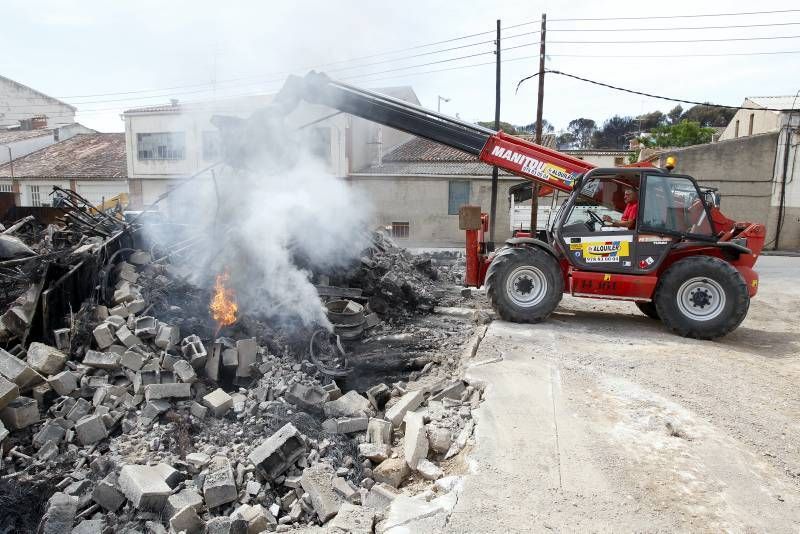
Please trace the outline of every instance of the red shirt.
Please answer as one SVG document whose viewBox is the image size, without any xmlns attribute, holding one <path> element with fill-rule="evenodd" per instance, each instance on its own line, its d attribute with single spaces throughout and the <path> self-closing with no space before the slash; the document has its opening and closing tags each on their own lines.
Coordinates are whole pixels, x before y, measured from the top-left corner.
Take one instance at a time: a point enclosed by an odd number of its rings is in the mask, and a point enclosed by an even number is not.
<svg viewBox="0 0 800 534">
<path fill-rule="evenodd" d="M 638 202 L 634 202 L 627 204 L 625 208 L 622 216 L 621 221 L 628 221 L 635 220 L 637 216 L 638 210 Z"/>
</svg>

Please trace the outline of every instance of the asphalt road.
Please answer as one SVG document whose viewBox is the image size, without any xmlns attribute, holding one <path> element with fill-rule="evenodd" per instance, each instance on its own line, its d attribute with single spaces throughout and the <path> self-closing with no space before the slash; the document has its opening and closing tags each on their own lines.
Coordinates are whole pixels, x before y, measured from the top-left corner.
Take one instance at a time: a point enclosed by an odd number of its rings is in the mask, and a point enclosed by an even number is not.
<svg viewBox="0 0 800 534">
<path fill-rule="evenodd" d="M 490 326 L 466 375 L 486 385 L 486 399 L 476 413 L 476 443 L 470 458 L 471 472 L 447 525 L 447 532 L 719 532 L 800 532 L 800 262 L 800 258 L 762 257 L 757 266 L 761 276 L 760 293 L 752 302 L 747 319 L 735 332 L 716 342 L 689 340 L 669 334 L 660 323 L 644 317 L 631 303 L 565 298 L 557 311 L 545 324 L 523 326 L 495 320 Z"/>
</svg>

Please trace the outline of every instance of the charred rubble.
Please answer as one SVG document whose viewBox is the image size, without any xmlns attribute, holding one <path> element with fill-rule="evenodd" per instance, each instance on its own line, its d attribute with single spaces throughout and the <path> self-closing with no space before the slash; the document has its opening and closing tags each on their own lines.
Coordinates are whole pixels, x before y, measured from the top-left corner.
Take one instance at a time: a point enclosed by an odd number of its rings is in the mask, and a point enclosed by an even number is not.
<svg viewBox="0 0 800 534">
<path fill-rule="evenodd" d="M 449 475 L 473 433 L 472 409 L 480 402 L 481 392 L 459 378 L 460 353 L 476 328 L 473 322 L 430 313 L 438 306 L 458 304 L 464 298 L 456 287 L 461 273 L 456 258 L 414 256 L 379 233 L 351 268 L 312 274 L 334 330 L 275 327 L 266 319 L 243 311 L 233 324 L 220 326 L 209 315 L 210 289 L 197 287 L 182 277 L 175 256 L 158 256 L 126 222 L 85 211 L 45 228 L 31 219 L 15 229 L 18 257 L 0 259 L 3 271 L 4 313 L 0 330 L 0 494 L 0 532 L 283 532 L 319 524 L 334 532 L 390 532 L 413 516 L 434 517 L 453 509 L 455 479 Z M 405 515 L 400 520 L 391 505 L 396 500 Z M 412 500 L 410 488 L 425 491 Z"/>
</svg>

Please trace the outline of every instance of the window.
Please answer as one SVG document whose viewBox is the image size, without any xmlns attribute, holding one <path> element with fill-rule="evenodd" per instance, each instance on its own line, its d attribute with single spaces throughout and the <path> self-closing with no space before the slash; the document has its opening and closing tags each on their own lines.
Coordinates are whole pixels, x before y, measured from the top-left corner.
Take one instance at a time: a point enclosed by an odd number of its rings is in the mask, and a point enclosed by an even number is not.
<svg viewBox="0 0 800 534">
<path fill-rule="evenodd" d="M 460 206 L 469 204 L 470 198 L 470 183 L 467 181 L 449 181 L 448 208 L 448 215 L 458 215 Z"/>
<path fill-rule="evenodd" d="M 712 231 L 704 204 L 697 188 L 694 183 L 687 178 L 676 176 L 649 175 L 646 180 L 646 190 L 642 226 L 649 230 L 673 232 L 710 236 Z"/>
<path fill-rule="evenodd" d="M 310 133 L 310 144 L 309 144 L 312 154 L 329 164 L 331 163 L 331 132 L 330 128 L 324 127 L 314 128 Z"/>
<path fill-rule="evenodd" d="M 407 239 L 409 237 L 410 229 L 410 222 L 391 222 L 391 234 L 393 238 L 403 238 Z"/>
<path fill-rule="evenodd" d="M 749 117 L 748 136 L 752 136 L 753 135 L 754 121 L 754 113 L 751 113 Z"/>
<path fill-rule="evenodd" d="M 27 185 L 30 198 L 30 202 L 32 206 L 40 206 L 43 204 L 41 203 L 40 186 L 38 185 Z"/>
<path fill-rule="evenodd" d="M 576 229 L 584 233 L 590 226 L 585 223 L 597 220 L 589 213 L 592 212 L 601 218 L 606 215 L 615 220 L 621 220 L 626 207 L 625 196 L 625 191 L 632 189 L 637 193 L 639 182 L 638 177 L 625 179 L 614 177 L 596 177 L 588 180 L 581 189 L 581 193 L 565 221 L 565 228 L 574 224 Z M 605 227 L 605 231 L 623 231 L 627 229 L 615 227 Z M 593 231 L 601 231 L 601 227 L 598 223 Z"/>
<path fill-rule="evenodd" d="M 205 161 L 214 161 L 218 159 L 221 153 L 220 146 L 220 137 L 218 131 L 202 131 L 202 156 Z"/>
<path fill-rule="evenodd" d="M 1 183 L 0 184 L 0 193 L 8 193 L 13 192 L 13 189 L 12 184 L 8 183 L 9 184 Z"/>
<path fill-rule="evenodd" d="M 734 137 L 737 138 L 739 137 L 739 120 L 736 120 L 735 123 Z"/>
<path fill-rule="evenodd" d="M 614 160 L 614 166 L 618 167 L 624 165 L 624 157 L 615 157 Z"/>
<path fill-rule="evenodd" d="M 137 151 L 139 160 L 181 160 L 185 158 L 185 133 L 181 132 L 175 132 L 173 133 L 143 133 L 137 134 Z"/>
</svg>

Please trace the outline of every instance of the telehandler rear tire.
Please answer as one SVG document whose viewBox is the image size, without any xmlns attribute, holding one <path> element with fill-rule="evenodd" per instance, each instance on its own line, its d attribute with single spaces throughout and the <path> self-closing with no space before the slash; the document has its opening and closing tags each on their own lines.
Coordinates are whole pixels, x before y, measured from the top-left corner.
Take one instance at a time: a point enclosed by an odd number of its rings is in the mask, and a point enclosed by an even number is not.
<svg viewBox="0 0 800 534">
<path fill-rule="evenodd" d="M 535 323 L 546 319 L 557 307 L 562 297 L 564 284 L 560 266 L 556 259 L 546 251 L 535 247 L 520 246 L 504 248 L 497 253 L 487 271 L 485 282 L 487 296 L 494 309 L 502 319 L 519 323 Z"/>
<path fill-rule="evenodd" d="M 681 260 L 672 265 L 662 276 L 656 289 L 655 300 L 656 308 L 663 323 L 672 331 L 684 337 L 709 340 L 721 337 L 736 329 L 746 316 L 750 301 L 748 289 L 744 279 L 732 265 L 718 258 L 707 256 L 693 256 Z"/>
<path fill-rule="evenodd" d="M 645 315 L 652 319 L 658 320 L 660 318 L 654 302 L 635 302 L 638 309 Z"/>
</svg>

